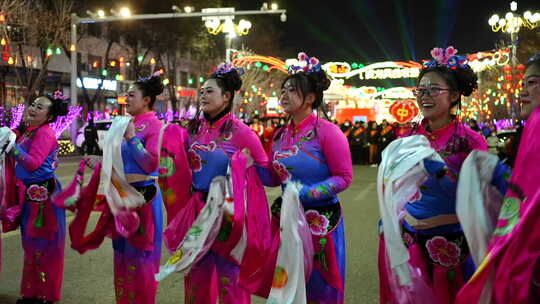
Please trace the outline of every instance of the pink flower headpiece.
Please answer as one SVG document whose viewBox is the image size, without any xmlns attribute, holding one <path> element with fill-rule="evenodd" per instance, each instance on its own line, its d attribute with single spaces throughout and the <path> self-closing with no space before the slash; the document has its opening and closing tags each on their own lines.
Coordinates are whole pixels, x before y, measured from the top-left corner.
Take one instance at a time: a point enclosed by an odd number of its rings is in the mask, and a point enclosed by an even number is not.
<svg viewBox="0 0 540 304">
<path fill-rule="evenodd" d="M 147 81 L 153 77 L 160 77 L 162 73 L 160 72 L 162 71 L 158 70 L 156 71 L 148 77 L 142 77 L 137 80 L 138 82 L 142 82 Z"/>
<path fill-rule="evenodd" d="M 65 101 L 69 99 L 69 97 L 64 95 L 60 90 L 57 90 L 53 92 L 54 93 L 48 96 L 50 96 L 52 100 L 60 100 Z"/>
<path fill-rule="evenodd" d="M 235 67 L 234 66 L 232 63 L 221 63 L 217 68 L 214 74 L 219 75 L 227 74 L 228 73 L 235 70 L 237 71 L 239 75 L 243 75 L 244 73 L 244 69 Z"/>
<path fill-rule="evenodd" d="M 426 67 L 445 66 L 451 69 L 464 68 L 469 67 L 468 63 L 468 59 L 466 57 L 457 55 L 458 50 L 453 47 L 454 46 L 450 46 L 445 49 L 441 48 L 435 48 L 431 50 L 431 54 L 434 59 L 424 64 Z"/>
<path fill-rule="evenodd" d="M 300 52 L 298 55 L 298 65 L 293 65 L 289 66 L 288 71 L 289 74 L 293 74 L 301 72 L 307 73 L 308 72 L 317 72 L 321 71 L 321 65 L 319 60 L 315 57 L 310 57 L 304 52 Z"/>
</svg>

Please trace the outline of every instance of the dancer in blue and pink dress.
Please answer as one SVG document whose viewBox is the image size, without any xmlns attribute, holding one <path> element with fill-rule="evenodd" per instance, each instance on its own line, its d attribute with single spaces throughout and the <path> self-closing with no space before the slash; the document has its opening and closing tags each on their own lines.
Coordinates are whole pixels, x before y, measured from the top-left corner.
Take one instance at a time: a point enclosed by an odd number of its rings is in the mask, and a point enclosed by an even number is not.
<svg viewBox="0 0 540 304">
<path fill-rule="evenodd" d="M 258 168 L 265 184 L 272 186 L 283 185 L 289 181 L 301 182 L 302 186 L 299 193 L 299 197 L 305 211 L 305 216 L 311 231 L 315 254 L 313 271 L 307 283 L 307 303 L 335 304 L 344 302 L 345 272 L 345 260 L 346 256 L 344 226 L 342 211 L 337 194 L 345 190 L 352 183 L 352 162 L 347 139 L 339 127 L 313 113 L 322 107 L 323 99 L 323 91 L 327 89 L 330 83 L 316 58 L 308 58 L 306 54 L 300 52 L 298 60 L 307 62 L 305 67 L 290 66 L 290 74 L 283 83 L 280 102 L 290 119 L 288 124 L 276 131 L 271 151 L 272 169 L 269 174 Z M 273 233 L 279 233 L 279 219 L 281 203 L 279 198 L 272 206 L 272 213 L 274 217 Z"/>
<path fill-rule="evenodd" d="M 21 297 L 16 303 L 52 303 L 60 301 L 63 276 L 64 260 L 65 224 L 65 211 L 53 205 L 50 195 L 61 190 L 61 186 L 56 176 L 58 145 L 55 132 L 48 123 L 56 121 L 57 117 L 67 114 L 69 101 L 59 92 L 53 94 L 39 97 L 31 103 L 26 111 L 25 118 L 17 132 L 17 143 L 8 154 L 15 160 L 15 176 L 19 184 L 17 189 L 24 189 L 24 196 L 20 220 L 21 236 L 24 253 L 24 263 L 21 284 Z"/>
<path fill-rule="evenodd" d="M 242 85 L 238 70 L 230 64 L 222 64 L 209 78 L 201 88 L 200 103 L 200 111 L 196 114 L 197 119 L 192 120 L 189 125 L 189 145 L 188 156 L 193 176 L 193 195 L 198 197 L 201 205 L 205 203 L 212 180 L 218 176 L 226 176 L 233 154 L 244 149 L 249 150 L 256 164 L 267 167 L 268 159 L 261 142 L 255 133 L 232 113 L 234 94 Z M 240 280 L 241 262 L 232 257 L 231 250 L 238 240 L 242 233 L 241 226 L 234 224 L 240 215 L 236 214 L 232 217 L 225 214 L 220 232 L 208 253 L 193 267 L 185 278 L 185 303 L 213 304 L 217 303 L 228 304 L 246 304 L 251 303 L 251 295 L 242 285 Z"/>
</svg>

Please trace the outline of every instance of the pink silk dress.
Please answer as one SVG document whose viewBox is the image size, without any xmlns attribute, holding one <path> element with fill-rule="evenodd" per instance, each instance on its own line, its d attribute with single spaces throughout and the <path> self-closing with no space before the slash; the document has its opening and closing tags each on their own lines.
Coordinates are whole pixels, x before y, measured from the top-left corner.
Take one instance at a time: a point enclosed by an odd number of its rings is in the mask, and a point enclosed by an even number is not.
<svg viewBox="0 0 540 304">
<path fill-rule="evenodd" d="M 61 293 L 64 263 L 65 223 L 65 210 L 55 207 L 51 200 L 51 195 L 61 190 L 61 186 L 54 173 L 57 167 L 57 158 L 58 146 L 55 134 L 49 124 L 38 127 L 29 127 L 17 140 L 17 144 L 10 153 L 11 157 L 15 160 L 15 175 L 18 182 L 18 191 L 23 191 L 24 196 L 20 221 L 21 237 L 24 253 L 24 263 L 21 284 L 21 297 L 57 302 L 61 299 Z"/>
<path fill-rule="evenodd" d="M 509 184 L 507 194 L 503 202 L 496 227 L 489 245 L 488 252 L 472 278 L 462 289 L 459 294 L 456 303 L 479 303 L 479 299 L 483 299 L 482 303 L 538 303 L 540 298 L 540 179 L 540 157 L 538 152 L 540 148 L 540 139 L 538 135 L 540 128 L 540 107 L 537 107 L 528 119 L 521 139 L 515 164 Z"/>
<path fill-rule="evenodd" d="M 402 232 L 403 241 L 408 249 L 411 257 L 410 264 L 424 271 L 424 279 L 435 295 L 434 303 L 441 304 L 453 304 L 458 291 L 474 272 L 475 266 L 470 255 L 467 243 L 461 227 L 455 214 L 457 182 L 462 163 L 473 149 L 487 151 L 487 143 L 482 136 L 457 120 L 434 132 L 429 132 L 426 119 L 417 128 L 412 130 L 410 135 L 424 135 L 429 141 L 432 148 L 436 150 L 444 161 L 444 163 L 424 159 L 424 166 L 429 175 L 428 179 L 420 188 L 415 200 L 407 203 L 404 211 L 406 215 L 403 221 Z M 381 303 L 397 303 L 387 276 L 388 270 L 384 238 L 381 234 L 379 251 L 380 295 Z"/>
<path fill-rule="evenodd" d="M 344 224 L 340 203 L 337 194 L 345 190 L 352 183 L 352 161 L 347 139 L 339 127 L 323 119 L 318 118 L 315 114 L 311 114 L 297 125 L 290 124 L 277 131 L 272 147 L 272 169 L 267 173 L 259 168 L 265 184 L 271 186 L 284 185 L 289 181 L 299 181 L 302 185 L 299 195 L 311 233 L 315 254 L 312 272 L 306 283 L 307 303 L 339 304 L 344 302 L 346 259 L 345 237 Z M 272 206 L 273 223 L 272 227 L 274 238 L 274 253 L 276 258 L 279 245 L 279 222 L 281 207 L 281 201 L 277 200 Z M 277 266 L 274 258 L 272 267 L 272 271 Z M 263 291 L 262 296 L 268 296 Z M 272 285 L 276 288 L 276 282 Z"/>
<path fill-rule="evenodd" d="M 232 156 L 237 152 L 247 148 L 250 152 L 256 164 L 267 165 L 268 161 L 267 156 L 257 135 L 247 126 L 232 114 L 228 113 L 216 121 L 211 122 L 203 118 L 198 132 L 190 137 L 188 155 L 192 172 L 193 186 L 194 192 L 202 197 L 204 201 L 213 177 L 227 175 Z M 241 270 L 239 262 L 232 258 L 230 240 L 241 231 L 235 231 L 233 223 L 236 219 L 224 218 L 220 232 L 210 251 L 191 269 L 185 280 L 185 303 L 213 304 L 218 302 L 224 304 L 246 304 L 251 302 L 251 295 L 240 283 L 240 276 Z"/>
</svg>

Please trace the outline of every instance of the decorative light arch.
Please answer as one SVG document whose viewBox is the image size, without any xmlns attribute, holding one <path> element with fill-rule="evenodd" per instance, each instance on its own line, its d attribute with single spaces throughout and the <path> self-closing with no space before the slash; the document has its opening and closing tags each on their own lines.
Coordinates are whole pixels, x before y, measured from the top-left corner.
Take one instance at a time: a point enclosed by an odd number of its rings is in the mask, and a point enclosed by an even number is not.
<svg viewBox="0 0 540 304">
<path fill-rule="evenodd" d="M 246 66 L 256 62 L 260 62 L 269 65 L 268 71 L 275 69 L 287 73 L 286 63 L 278 58 L 267 56 L 253 55 L 248 56 L 244 56 L 237 58 L 232 61 L 235 66 Z"/>
</svg>

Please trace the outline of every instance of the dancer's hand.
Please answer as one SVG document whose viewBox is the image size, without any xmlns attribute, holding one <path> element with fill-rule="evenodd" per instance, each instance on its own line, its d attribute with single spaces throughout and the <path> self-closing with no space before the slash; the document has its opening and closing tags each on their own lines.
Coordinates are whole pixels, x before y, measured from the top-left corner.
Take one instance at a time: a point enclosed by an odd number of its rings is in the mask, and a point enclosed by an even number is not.
<svg viewBox="0 0 540 304">
<path fill-rule="evenodd" d="M 89 169 L 94 169 L 98 163 L 101 163 L 102 159 L 100 156 L 89 156 L 84 158 L 87 167 L 91 168 Z"/>
<path fill-rule="evenodd" d="M 245 148 L 242 151 L 242 152 L 245 156 L 247 159 L 247 161 L 246 168 L 250 168 L 253 164 L 254 162 L 253 157 L 252 157 L 249 149 Z"/>
<path fill-rule="evenodd" d="M 133 121 L 130 121 L 126 129 L 124 136 L 126 140 L 127 141 L 131 140 L 136 135 L 135 128 Z"/>
</svg>

